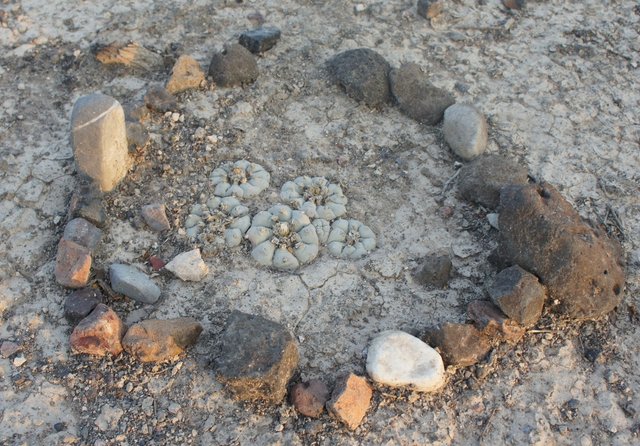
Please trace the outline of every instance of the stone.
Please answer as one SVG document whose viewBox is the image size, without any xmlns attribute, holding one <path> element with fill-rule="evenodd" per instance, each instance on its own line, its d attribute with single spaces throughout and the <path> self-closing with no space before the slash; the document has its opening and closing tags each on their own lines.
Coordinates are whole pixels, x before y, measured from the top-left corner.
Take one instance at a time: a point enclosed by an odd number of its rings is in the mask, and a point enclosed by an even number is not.
<svg viewBox="0 0 640 446">
<path fill-rule="evenodd" d="M 187 347 L 194 345 L 203 329 L 201 325 L 197 320 L 187 317 L 182 317 L 168 320 L 161 320 L 153 319 L 140 322 L 130 327 L 122 341 L 124 350 L 142 362 L 157 362 L 170 360 L 183 352 Z"/>
<path fill-rule="evenodd" d="M 316 418 L 320 417 L 324 411 L 324 408 L 329 396 L 329 391 L 325 383 L 319 380 L 309 380 L 311 381 L 299 383 L 292 387 L 290 394 L 290 401 L 299 413 L 307 417 Z"/>
<path fill-rule="evenodd" d="M 373 392 L 371 387 L 365 378 L 351 373 L 337 380 L 331 398 L 327 403 L 326 407 L 330 415 L 347 426 L 349 429 L 354 430 L 358 427 L 364 418 L 369 408 Z"/>
<path fill-rule="evenodd" d="M 107 216 L 102 201 L 102 193 L 97 185 L 93 182 L 81 182 L 79 187 L 73 193 L 70 202 L 68 212 L 68 219 L 80 217 L 86 220 L 97 227 L 101 228 L 105 226 Z"/>
<path fill-rule="evenodd" d="M 418 0 L 417 5 L 417 11 L 418 15 L 424 18 L 431 19 L 435 17 L 441 13 L 443 9 L 443 2 L 440 0 Z"/>
<path fill-rule="evenodd" d="M 176 110 L 177 108 L 177 102 L 174 96 L 168 92 L 165 88 L 158 84 L 149 87 L 144 98 L 145 105 L 150 109 L 157 112 L 164 113 Z"/>
<path fill-rule="evenodd" d="M 99 431 L 106 431 L 113 430 L 117 429 L 119 421 L 124 414 L 124 410 L 120 408 L 111 406 L 106 404 L 101 407 L 100 413 L 94 422 L 95 425 Z"/>
<path fill-rule="evenodd" d="M 239 36 L 239 44 L 248 49 L 251 53 L 258 54 L 265 52 L 274 47 L 279 40 L 281 35 L 280 29 L 273 27 L 262 27 L 244 32 Z"/>
<path fill-rule="evenodd" d="M 110 192 L 126 175 L 131 164 L 131 160 L 128 153 L 125 120 L 123 108 L 118 101 L 111 97 L 98 93 L 94 93 L 80 98 L 75 102 L 71 116 L 71 140 L 74 156 L 78 170 L 95 181 L 101 191 Z"/>
<path fill-rule="evenodd" d="M 138 122 L 132 122 L 128 121 L 126 124 L 126 129 L 128 145 L 129 152 L 135 152 L 138 148 L 142 148 L 149 142 L 150 138 L 149 134 L 142 125 Z"/>
<path fill-rule="evenodd" d="M 141 213 L 143 218 L 147 224 L 155 231 L 159 232 L 170 229 L 171 226 L 166 214 L 166 208 L 164 204 L 158 203 L 142 206 Z"/>
<path fill-rule="evenodd" d="M 90 250 L 72 241 L 62 238 L 58 244 L 55 267 L 54 271 L 56 280 L 60 285 L 70 288 L 81 288 L 87 285 L 90 273 L 92 262 L 91 254 Z"/>
<path fill-rule="evenodd" d="M 455 154 L 461 158 L 468 161 L 483 153 L 486 149 L 488 138 L 488 130 L 486 120 L 483 114 L 472 105 L 464 104 L 454 104 L 446 109 L 444 115 L 444 120 L 442 129 L 445 140 Z"/>
<path fill-rule="evenodd" d="M 64 316 L 70 323 L 75 324 L 89 315 L 98 304 L 102 303 L 103 299 L 102 293 L 97 288 L 84 288 L 73 292 L 66 297 L 64 304 Z"/>
<path fill-rule="evenodd" d="M 196 89 L 205 83 L 205 74 L 200 65 L 194 58 L 188 55 L 181 55 L 176 62 L 173 67 L 171 75 L 166 85 L 166 90 L 172 94 L 177 94 L 192 89 Z"/>
<path fill-rule="evenodd" d="M 438 348 L 446 365 L 463 367 L 475 364 L 485 357 L 491 347 L 487 338 L 483 336 L 481 332 L 472 325 L 468 324 L 445 323 L 438 329 L 428 330 L 425 335 L 425 341 L 434 348 Z"/>
<path fill-rule="evenodd" d="M 254 83 L 258 77 L 259 73 L 257 63 L 253 55 L 244 47 L 238 44 L 231 44 L 225 46 L 222 52 L 218 52 L 213 55 L 209 66 L 208 73 L 213 79 L 217 86 L 224 87 L 228 87 L 248 85 Z"/>
<path fill-rule="evenodd" d="M 469 303 L 467 307 L 467 319 L 473 322 L 475 327 L 482 332 L 483 335 L 490 340 L 500 342 L 506 342 L 509 344 L 515 344 L 525 335 L 525 328 L 505 315 L 499 308 L 490 301 L 477 300 Z"/>
<path fill-rule="evenodd" d="M 94 310 L 75 327 L 70 337 L 71 351 L 76 354 L 82 353 L 97 356 L 104 356 L 108 355 L 117 356 L 123 351 L 121 340 L 124 334 L 125 327 L 121 320 L 115 312 L 104 304 L 101 303 L 96 306 Z"/>
<path fill-rule="evenodd" d="M 202 259 L 200 249 L 196 247 L 196 249 L 179 254 L 168 263 L 165 265 L 165 269 L 171 272 L 182 280 L 185 281 L 201 281 L 208 273 L 208 268 Z"/>
<path fill-rule="evenodd" d="M 459 174 L 458 191 L 463 198 L 491 209 L 497 208 L 500 200 L 500 190 L 505 186 L 513 184 L 528 184 L 528 170 L 520 165 L 513 159 L 494 154 L 483 154 L 462 167 Z"/>
<path fill-rule="evenodd" d="M 526 5 L 526 1 L 524 0 L 502 0 L 503 5 L 508 9 L 521 9 L 525 7 Z"/>
<path fill-rule="evenodd" d="M 400 331 L 385 331 L 377 336 L 369 345 L 366 364 L 367 373 L 375 382 L 392 387 L 407 387 L 413 390 L 423 392 L 431 392 L 441 389 L 445 383 L 445 371 L 443 361 L 439 353 L 419 339 L 407 333 Z"/>
<path fill-rule="evenodd" d="M 149 263 L 151 266 L 153 271 L 160 271 L 166 264 L 164 260 L 157 256 L 150 256 L 149 259 Z"/>
<path fill-rule="evenodd" d="M 455 102 L 454 97 L 448 92 L 435 86 L 429 82 L 419 66 L 414 63 L 404 63 L 399 68 L 390 70 L 390 85 L 393 96 L 399 107 L 402 112 L 411 118 L 421 123 L 428 125 L 434 125 L 441 121 L 445 110 Z"/>
<path fill-rule="evenodd" d="M 269 404 L 279 404 L 285 397 L 288 383 L 298 363 L 298 349 L 295 340 L 284 326 L 259 316 L 233 311 L 221 336 L 221 349 L 218 357 L 216 374 L 218 378 L 237 399 L 247 401 L 262 401 Z"/>
<path fill-rule="evenodd" d="M 450 256 L 446 254 L 433 254 L 427 256 L 421 260 L 421 266 L 415 275 L 415 278 L 418 283 L 428 286 L 433 286 L 439 288 L 444 288 L 448 282 L 452 267 L 452 262 Z"/>
<path fill-rule="evenodd" d="M 112 264 L 109 269 L 111 284 L 112 289 L 117 293 L 122 294 L 137 301 L 148 304 L 152 304 L 156 302 L 161 294 L 161 290 L 148 276 L 133 266 L 122 264 Z"/>
<path fill-rule="evenodd" d="M 67 223 L 63 234 L 63 238 L 86 248 L 92 253 L 101 241 L 103 234 L 101 230 L 83 218 L 75 218 Z"/>
<path fill-rule="evenodd" d="M 537 276 L 546 287 L 551 301 L 559 301 L 554 310 L 573 319 L 590 319 L 602 317 L 622 302 L 625 279 L 621 246 L 606 236 L 603 232 L 588 225 L 552 185 L 544 182 L 537 184 L 508 186 L 502 189 L 499 210 L 499 245 L 495 256 L 507 265 L 517 265 Z"/>
<path fill-rule="evenodd" d="M 10 341 L 3 341 L 1 345 L 0 346 L 0 357 L 5 358 L 5 359 L 10 357 L 20 351 L 21 351 L 21 349 L 20 345 L 14 342 Z"/>
<path fill-rule="evenodd" d="M 348 96 L 371 107 L 379 107 L 390 101 L 391 97 L 389 83 L 389 73 L 391 68 L 388 62 L 378 53 L 368 48 L 359 48 L 345 51 L 336 55 L 328 61 L 328 68 L 335 81 L 344 88 Z"/>
<path fill-rule="evenodd" d="M 14 367 L 18 368 L 25 364 L 27 361 L 23 354 L 15 357 L 12 362 Z"/>
<path fill-rule="evenodd" d="M 147 72 L 155 71 L 163 66 L 163 57 L 159 54 L 146 48 L 137 42 L 130 42 L 124 45 L 117 43 L 113 43 L 95 48 L 96 59 L 106 65 L 120 65 Z"/>
<path fill-rule="evenodd" d="M 543 285 L 541 285 L 537 277 L 518 266 L 514 265 L 501 271 L 495 278 L 492 284 L 488 289 L 488 293 L 491 299 L 508 317 L 525 326 L 530 326 L 536 323 L 541 316 L 546 295 L 546 291 Z"/>
</svg>

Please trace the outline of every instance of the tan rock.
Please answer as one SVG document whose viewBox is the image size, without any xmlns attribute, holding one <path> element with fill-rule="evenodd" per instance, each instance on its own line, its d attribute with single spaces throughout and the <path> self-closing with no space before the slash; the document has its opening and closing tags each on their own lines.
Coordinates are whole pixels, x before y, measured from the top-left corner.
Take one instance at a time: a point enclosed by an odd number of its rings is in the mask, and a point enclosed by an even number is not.
<svg viewBox="0 0 640 446">
<path fill-rule="evenodd" d="M 90 273 L 92 262 L 91 254 L 90 250 L 70 240 L 61 239 L 58 245 L 55 268 L 55 277 L 57 282 L 61 285 L 70 288 L 81 288 L 87 285 Z"/>
<path fill-rule="evenodd" d="M 192 318 L 184 317 L 168 320 L 146 320 L 130 327 L 122 341 L 125 351 L 143 362 L 156 362 L 170 360 L 183 352 L 186 347 L 194 345 L 203 329 L 199 322 Z"/>
<path fill-rule="evenodd" d="M 107 306 L 103 304 L 98 304 L 92 312 L 76 326 L 71 335 L 70 340 L 71 348 L 72 352 L 77 354 L 81 353 L 99 356 L 105 356 L 109 354 L 116 356 L 120 354 L 123 350 L 121 340 L 126 328 L 116 313 Z"/>
<path fill-rule="evenodd" d="M 200 65 L 195 59 L 187 55 L 183 55 L 178 58 L 173 68 L 171 76 L 166 85 L 166 90 L 172 94 L 176 94 L 191 89 L 199 88 L 205 79 L 205 74 Z"/>
<path fill-rule="evenodd" d="M 425 341 L 431 346 L 439 349 L 443 359 L 446 365 L 465 367 L 476 363 L 486 356 L 491 347 L 488 339 L 484 337 L 480 331 L 472 325 L 468 324 L 444 323 L 441 328 L 434 330 L 429 330 L 425 336 Z"/>
<path fill-rule="evenodd" d="M 372 389 L 365 378 L 351 373 L 350 374 L 338 380 L 331 397 L 327 404 L 327 409 L 332 416 L 348 426 L 350 430 L 355 430 L 359 425 L 363 419 L 369 407 L 372 396 Z"/>
</svg>

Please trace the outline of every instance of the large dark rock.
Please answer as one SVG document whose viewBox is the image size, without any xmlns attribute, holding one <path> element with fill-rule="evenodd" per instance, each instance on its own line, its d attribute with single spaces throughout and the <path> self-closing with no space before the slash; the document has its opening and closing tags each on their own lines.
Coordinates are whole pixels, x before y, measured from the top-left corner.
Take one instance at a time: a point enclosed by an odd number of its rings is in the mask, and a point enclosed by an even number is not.
<svg viewBox="0 0 640 446">
<path fill-rule="evenodd" d="M 224 50 L 213 55 L 209 65 L 208 74 L 213 77 L 215 84 L 220 87 L 229 87 L 247 85 L 255 82 L 259 74 L 257 62 L 249 50 L 239 44 L 231 44 L 224 47 Z"/>
<path fill-rule="evenodd" d="M 390 101 L 389 73 L 391 68 L 387 61 L 379 54 L 371 49 L 360 48 L 345 51 L 336 55 L 328 61 L 328 68 L 334 78 L 345 90 L 349 96 L 372 107 L 378 107 Z"/>
<path fill-rule="evenodd" d="M 520 324 L 527 326 L 532 325 L 538 321 L 541 315 L 546 295 L 546 291 L 543 285 L 539 281 L 537 277 L 518 266 L 514 265 L 501 271 L 495 278 L 488 290 L 489 295 L 492 301 L 508 316 Z"/>
<path fill-rule="evenodd" d="M 295 340 L 285 327 L 262 317 L 235 311 L 230 316 L 221 337 L 221 350 L 217 363 L 217 378 L 240 400 L 253 401 L 257 400 L 272 404 L 279 404 L 286 395 L 287 385 L 298 363 L 298 350 Z"/>
<path fill-rule="evenodd" d="M 274 47 L 280 38 L 281 34 L 280 28 L 272 27 L 262 27 L 255 29 L 246 31 L 241 34 L 239 38 L 239 44 L 248 49 L 251 53 L 258 54 L 262 53 Z"/>
<path fill-rule="evenodd" d="M 576 319 L 597 318 L 608 313 L 620 303 L 623 297 L 624 273 L 620 246 L 604 234 L 585 223 L 573 208 L 552 185 L 545 183 L 508 186 L 502 189 L 499 211 L 500 236 L 497 257 L 507 264 L 516 264 L 537 275 L 548 290 L 551 300 L 559 300 L 558 312 Z"/>
<path fill-rule="evenodd" d="M 515 160 L 494 154 L 489 154 L 485 155 L 481 155 L 462 167 L 460 171 L 458 189 L 461 196 L 465 199 L 472 202 L 478 203 L 488 208 L 493 209 L 499 205 L 500 199 L 500 191 L 504 186 L 514 184 L 527 184 L 528 173 L 526 168 L 518 164 Z"/>
<path fill-rule="evenodd" d="M 467 324 L 445 323 L 440 328 L 429 330 L 425 333 L 424 341 L 431 346 L 439 350 L 446 365 L 450 365 L 463 367 L 475 364 L 485 357 L 491 347 L 487 338 L 477 329 L 473 325 Z"/>
<path fill-rule="evenodd" d="M 393 95 L 403 113 L 415 120 L 421 123 L 429 125 L 435 125 L 442 119 L 445 110 L 455 102 L 453 96 L 448 92 L 435 86 L 429 82 L 419 66 L 414 63 L 405 63 L 399 68 L 391 70 L 390 75 L 390 86 Z"/>
</svg>

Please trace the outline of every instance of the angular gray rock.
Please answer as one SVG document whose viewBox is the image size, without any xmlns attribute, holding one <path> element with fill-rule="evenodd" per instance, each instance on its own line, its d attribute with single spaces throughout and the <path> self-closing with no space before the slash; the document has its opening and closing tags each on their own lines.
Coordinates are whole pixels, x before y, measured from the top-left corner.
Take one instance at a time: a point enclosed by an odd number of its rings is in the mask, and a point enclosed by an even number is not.
<svg viewBox="0 0 640 446">
<path fill-rule="evenodd" d="M 182 280 L 187 281 L 200 281 L 206 276 L 209 270 L 207 266 L 202 259 L 199 248 L 179 254 L 173 259 L 165 265 L 165 269 L 171 272 Z"/>
<path fill-rule="evenodd" d="M 500 199 L 500 190 L 505 186 L 513 184 L 528 184 L 528 173 L 526 168 L 522 166 L 513 159 L 494 154 L 482 154 L 461 168 L 459 176 L 458 190 L 461 196 L 466 200 L 480 204 L 490 209 L 494 209 L 498 206 Z"/>
<path fill-rule="evenodd" d="M 225 46 L 224 50 L 213 55 L 209 65 L 208 74 L 213 77 L 215 84 L 220 87 L 229 87 L 247 85 L 251 84 L 257 80 L 259 73 L 257 63 L 254 56 L 246 48 L 239 44 L 231 44 Z"/>
<path fill-rule="evenodd" d="M 391 68 L 388 62 L 378 53 L 368 48 L 359 48 L 345 51 L 336 55 L 328 61 L 328 68 L 337 83 L 344 88 L 348 96 L 371 107 L 379 107 L 390 101 L 389 73 Z"/>
<path fill-rule="evenodd" d="M 527 326 L 535 324 L 541 316 L 546 294 L 545 288 L 539 281 L 537 277 L 518 266 L 519 265 L 515 265 L 503 270 L 495 277 L 493 282 L 488 289 L 488 293 L 491 299 L 506 315 L 520 324 Z"/>
<path fill-rule="evenodd" d="M 71 142 L 73 147 L 74 157 L 79 171 L 94 180 L 102 191 L 111 191 L 126 175 L 131 163 L 128 152 L 126 129 L 123 109 L 119 102 L 113 98 L 99 93 L 95 93 L 80 98 L 75 102 L 71 116 Z"/>
<path fill-rule="evenodd" d="M 92 253 L 100 242 L 103 234 L 101 230 L 83 218 L 75 218 L 67 223 L 62 237 L 67 240 L 72 241 L 86 248 Z"/>
<path fill-rule="evenodd" d="M 280 38 L 281 32 L 279 28 L 266 26 L 243 32 L 239 38 L 239 44 L 248 49 L 252 53 L 257 54 L 262 53 L 274 47 Z"/>
<path fill-rule="evenodd" d="M 376 382 L 393 387 L 407 387 L 417 391 L 426 392 L 436 391 L 445 385 L 445 373 L 443 361 L 439 353 L 419 339 L 407 333 L 400 331 L 386 331 L 377 336 L 369 345 L 366 364 L 367 374 Z"/>
<path fill-rule="evenodd" d="M 518 265 L 536 275 L 547 288 L 551 301 L 559 301 L 556 311 L 575 319 L 598 318 L 608 313 L 622 301 L 625 279 L 621 246 L 604 233 L 587 224 L 553 186 L 547 183 L 508 186 L 502 189 L 499 211 L 499 245 L 495 256 L 506 265 Z"/>
<path fill-rule="evenodd" d="M 442 118 L 445 110 L 455 102 L 454 97 L 448 92 L 435 86 L 429 82 L 425 74 L 417 64 L 413 63 L 404 63 L 399 68 L 391 70 L 390 75 L 390 85 L 392 94 L 402 112 L 411 118 L 421 123 L 428 125 L 436 125 Z"/>
<path fill-rule="evenodd" d="M 298 363 L 299 358 L 297 344 L 286 328 L 279 324 L 262 317 L 235 311 L 230 316 L 221 337 L 221 350 L 218 356 L 216 373 L 218 378 L 239 400 L 254 401 L 259 400 L 271 404 L 279 404 L 286 395 L 287 385 Z"/>
<path fill-rule="evenodd" d="M 155 231 L 159 232 L 170 229 L 171 226 L 166 214 L 166 208 L 164 204 L 158 203 L 154 203 L 147 205 L 143 206 L 141 210 L 141 214 L 146 223 Z"/>
<path fill-rule="evenodd" d="M 154 111 L 164 113 L 170 111 L 175 111 L 177 108 L 177 102 L 174 96 L 167 91 L 162 85 L 157 84 L 149 87 L 145 95 L 144 100 L 146 107 Z"/>
<path fill-rule="evenodd" d="M 446 254 L 433 254 L 427 256 L 421 260 L 421 265 L 415 276 L 416 281 L 422 285 L 433 286 L 440 288 L 444 288 L 448 282 L 452 267 L 452 262 L 450 256 Z"/>
<path fill-rule="evenodd" d="M 160 288 L 144 273 L 132 266 L 124 264 L 112 264 L 109 269 L 111 284 L 112 289 L 116 292 L 143 303 L 151 304 L 157 301 L 161 293 Z"/>
<path fill-rule="evenodd" d="M 468 104 L 454 104 L 446 109 L 444 113 L 443 134 L 445 140 L 455 154 L 467 161 L 476 157 L 486 150 L 488 139 L 488 132 L 487 123 L 484 115 L 473 106 Z"/>
</svg>

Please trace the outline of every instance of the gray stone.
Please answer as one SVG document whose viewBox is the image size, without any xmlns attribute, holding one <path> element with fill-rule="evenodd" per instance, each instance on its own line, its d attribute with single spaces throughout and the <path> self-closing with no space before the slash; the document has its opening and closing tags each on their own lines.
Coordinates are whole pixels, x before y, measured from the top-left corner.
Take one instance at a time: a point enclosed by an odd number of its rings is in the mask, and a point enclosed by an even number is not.
<svg viewBox="0 0 640 446">
<path fill-rule="evenodd" d="M 433 254 L 427 256 L 421 260 L 421 266 L 415 276 L 417 282 L 423 285 L 430 286 L 434 286 L 439 288 L 443 288 L 447 285 L 452 267 L 452 262 L 449 255 L 445 254 Z"/>
<path fill-rule="evenodd" d="M 279 404 L 285 396 L 288 383 L 298 363 L 298 349 L 295 341 L 286 328 L 279 324 L 261 317 L 235 311 L 230 316 L 221 337 L 221 349 L 217 363 L 217 377 L 239 400 L 255 401 L 259 400 L 272 404 Z"/>
<path fill-rule="evenodd" d="M 67 223 L 63 234 L 63 238 L 74 242 L 88 249 L 92 254 L 101 240 L 103 235 L 101 230 L 83 218 L 75 218 Z"/>
<path fill-rule="evenodd" d="M 128 152 L 125 122 L 123 108 L 115 98 L 96 93 L 78 99 L 74 105 L 71 117 L 71 138 L 75 160 L 79 171 L 93 179 L 102 191 L 111 191 L 126 175 L 131 163 Z"/>
<path fill-rule="evenodd" d="M 547 288 L 551 300 L 560 302 L 553 310 L 576 319 L 599 318 L 622 302 L 625 280 L 622 249 L 618 243 L 599 230 L 584 222 L 579 215 L 554 187 L 547 183 L 539 184 L 506 186 L 502 190 L 499 210 L 499 244 L 496 257 L 508 266 L 516 264 L 536 275 Z"/>
<path fill-rule="evenodd" d="M 175 257 L 170 262 L 165 265 L 165 269 L 171 272 L 182 280 L 187 281 L 201 281 L 208 273 L 208 268 L 202 259 L 199 248 L 186 252 L 180 254 Z"/>
<path fill-rule="evenodd" d="M 490 350 L 491 346 L 487 338 L 477 329 L 473 325 L 467 324 L 445 323 L 440 328 L 428 330 L 425 335 L 425 341 L 431 346 L 439 350 L 446 365 L 463 367 L 475 364 L 485 357 Z"/>
<path fill-rule="evenodd" d="M 158 299 L 161 293 L 160 288 L 145 274 L 133 266 L 122 264 L 112 264 L 109 269 L 112 289 L 116 292 L 124 295 L 140 302 L 150 304 L 155 303 Z"/>
<path fill-rule="evenodd" d="M 406 115 L 419 122 L 428 125 L 436 125 L 442 118 L 445 110 L 455 102 L 453 96 L 448 92 L 433 85 L 427 80 L 425 75 L 417 64 L 411 63 L 404 63 L 400 68 L 391 70 L 390 75 L 390 84 L 392 93 L 399 107 Z"/>
<path fill-rule="evenodd" d="M 391 68 L 388 62 L 379 54 L 371 49 L 360 48 L 345 51 L 336 55 L 328 61 L 328 68 L 336 82 L 343 87 L 350 97 L 371 107 L 379 107 L 390 101 L 391 97 L 389 83 L 389 73 Z"/>
<path fill-rule="evenodd" d="M 418 15 L 425 18 L 430 19 L 435 17 L 441 13 L 443 8 L 443 2 L 440 0 L 418 0 L 417 5 L 417 11 Z"/>
<path fill-rule="evenodd" d="M 247 85 L 255 82 L 259 74 L 257 62 L 252 54 L 244 47 L 238 44 L 231 44 L 225 46 L 224 50 L 213 55 L 209 65 L 208 74 L 212 76 L 217 86 L 224 87 L 229 87 Z"/>
<path fill-rule="evenodd" d="M 165 88 L 157 84 L 149 87 L 144 98 L 145 105 L 150 109 L 159 112 L 164 113 L 169 111 L 173 111 L 177 109 L 177 103 L 175 97 L 168 92 Z"/>
<path fill-rule="evenodd" d="M 150 139 L 149 135 L 145 129 L 140 123 L 136 122 L 126 122 L 126 129 L 128 144 L 128 149 L 133 152 L 134 151 L 145 146 Z"/>
<path fill-rule="evenodd" d="M 239 44 L 248 49 L 252 53 L 257 54 L 262 53 L 274 47 L 279 40 L 281 35 L 280 29 L 273 27 L 262 27 L 244 32 L 239 36 Z"/>
<path fill-rule="evenodd" d="M 392 387 L 408 387 L 415 391 L 430 392 L 438 390 L 445 385 L 445 371 L 443 361 L 439 353 L 419 339 L 407 333 L 400 331 L 386 331 L 377 336 L 370 344 L 368 349 L 366 366 L 367 372 L 373 381 Z"/>
<path fill-rule="evenodd" d="M 83 288 L 68 295 L 64 303 L 64 315 L 67 320 L 73 324 L 75 324 L 89 315 L 98 304 L 102 303 L 103 299 L 102 293 L 97 288 Z"/>
<path fill-rule="evenodd" d="M 518 266 L 515 265 L 501 271 L 495 278 L 488 290 L 489 295 L 491 299 L 506 315 L 520 324 L 527 326 L 533 325 L 540 318 L 546 296 L 546 291 L 543 285 L 540 284 L 537 277 Z"/>
<path fill-rule="evenodd" d="M 470 160 L 478 156 L 486 150 L 488 139 L 488 130 L 486 120 L 483 114 L 477 110 L 474 106 L 466 104 L 454 104 L 445 110 L 443 128 L 443 133 L 445 140 L 455 154 L 465 160 Z"/>
<path fill-rule="evenodd" d="M 147 224 L 155 231 L 159 232 L 170 229 L 170 223 L 166 215 L 166 208 L 164 204 L 158 203 L 142 206 L 141 212 L 142 216 Z"/>
<path fill-rule="evenodd" d="M 482 205 L 493 210 L 498 206 L 500 199 L 500 191 L 504 186 L 512 184 L 528 184 L 528 174 L 527 169 L 518 164 L 515 160 L 494 154 L 482 154 L 469 163 L 465 165 L 460 169 L 458 190 L 461 196 L 465 199 Z"/>
<path fill-rule="evenodd" d="M 73 192 L 69 205 L 68 218 L 81 217 L 88 221 L 94 225 L 101 228 L 105 225 L 107 216 L 102 201 L 102 193 L 94 182 L 81 182 L 80 186 Z"/>
</svg>

